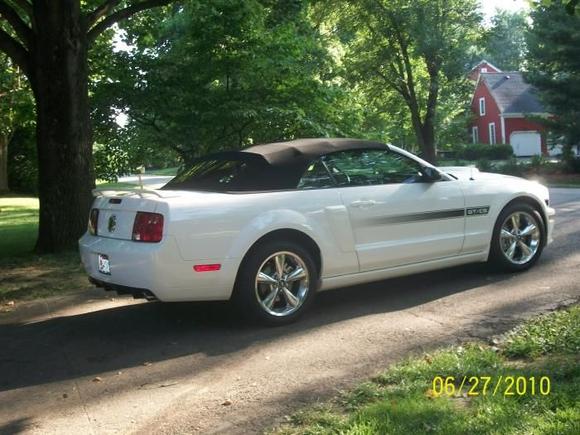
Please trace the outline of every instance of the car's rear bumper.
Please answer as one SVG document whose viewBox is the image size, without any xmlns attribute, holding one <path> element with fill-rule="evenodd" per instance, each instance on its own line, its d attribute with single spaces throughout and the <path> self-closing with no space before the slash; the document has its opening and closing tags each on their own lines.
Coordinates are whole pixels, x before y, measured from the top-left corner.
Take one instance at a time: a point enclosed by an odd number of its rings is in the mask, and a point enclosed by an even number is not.
<svg viewBox="0 0 580 435">
<path fill-rule="evenodd" d="M 151 301 L 158 300 L 154 293 L 150 289 L 145 289 L 125 286 L 103 281 L 89 276 L 89 282 L 97 287 L 102 288 L 107 291 L 113 291 L 121 295 L 132 295 L 136 299 L 146 299 Z"/>
<path fill-rule="evenodd" d="M 168 235 L 159 243 L 145 243 L 94 236 L 87 233 L 78 241 L 82 262 L 90 278 L 104 288 L 131 294 L 150 294 L 162 301 L 183 301 L 226 300 L 230 298 L 239 264 L 235 259 L 207 259 L 188 261 L 181 258 L 175 239 Z M 219 271 L 203 272 L 194 271 L 193 266 L 202 263 L 218 263 L 222 266 Z M 110 275 L 98 271 L 98 254 L 105 254 L 110 260 Z"/>
</svg>

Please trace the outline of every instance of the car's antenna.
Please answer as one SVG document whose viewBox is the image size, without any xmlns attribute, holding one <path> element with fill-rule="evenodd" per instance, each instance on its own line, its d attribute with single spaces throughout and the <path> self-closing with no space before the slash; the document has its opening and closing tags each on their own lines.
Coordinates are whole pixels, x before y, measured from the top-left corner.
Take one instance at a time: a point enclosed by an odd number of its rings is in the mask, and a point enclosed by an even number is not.
<svg viewBox="0 0 580 435">
<path fill-rule="evenodd" d="M 473 175 L 473 171 L 474 167 L 473 165 L 470 165 L 470 181 L 474 181 Z"/>
</svg>

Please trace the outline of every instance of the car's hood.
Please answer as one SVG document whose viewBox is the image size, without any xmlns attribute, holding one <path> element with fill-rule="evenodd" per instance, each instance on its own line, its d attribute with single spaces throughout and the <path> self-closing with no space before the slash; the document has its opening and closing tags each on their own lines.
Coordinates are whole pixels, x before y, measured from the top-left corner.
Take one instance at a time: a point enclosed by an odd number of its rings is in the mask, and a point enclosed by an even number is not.
<svg viewBox="0 0 580 435">
<path fill-rule="evenodd" d="M 508 175 L 493 173 L 484 172 L 480 172 L 478 168 L 467 166 L 449 166 L 447 167 L 438 167 L 438 169 L 460 180 L 489 180 L 508 179 L 522 181 L 527 181 L 525 179 Z"/>
<path fill-rule="evenodd" d="M 484 184 L 491 186 L 496 185 L 509 186 L 513 191 L 530 193 L 536 196 L 542 200 L 547 200 L 549 197 L 548 189 L 541 184 L 535 181 L 513 176 L 494 173 L 480 172 L 477 168 L 471 167 L 439 167 L 438 169 L 445 173 L 449 174 L 461 181 L 472 183 Z"/>
</svg>

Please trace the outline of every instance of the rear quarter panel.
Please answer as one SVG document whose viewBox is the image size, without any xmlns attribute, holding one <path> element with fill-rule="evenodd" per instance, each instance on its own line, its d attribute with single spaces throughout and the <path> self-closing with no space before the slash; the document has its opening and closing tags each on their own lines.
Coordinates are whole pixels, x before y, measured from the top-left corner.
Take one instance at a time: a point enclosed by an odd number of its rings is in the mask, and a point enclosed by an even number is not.
<svg viewBox="0 0 580 435">
<path fill-rule="evenodd" d="M 314 240 L 321 250 L 323 277 L 358 272 L 358 261 L 356 256 L 348 214 L 341 201 L 339 189 L 317 190 L 222 194 L 209 194 L 202 199 L 198 197 L 169 201 L 165 204 L 166 210 L 160 211 L 169 217 L 168 233 L 176 239 L 181 257 L 185 260 L 221 261 L 223 259 L 234 259 L 239 264 L 252 245 L 270 232 L 281 229 L 291 229 L 303 232 Z"/>
</svg>

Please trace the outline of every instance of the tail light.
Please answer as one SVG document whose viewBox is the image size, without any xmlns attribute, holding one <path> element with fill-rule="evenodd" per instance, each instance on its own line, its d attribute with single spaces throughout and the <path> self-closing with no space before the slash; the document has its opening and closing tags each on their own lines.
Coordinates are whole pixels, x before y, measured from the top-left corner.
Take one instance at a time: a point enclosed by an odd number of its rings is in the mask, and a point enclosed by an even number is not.
<svg viewBox="0 0 580 435">
<path fill-rule="evenodd" d="M 142 242 L 156 243 L 161 241 L 163 233 L 163 226 L 164 220 L 163 215 L 155 213 L 143 212 L 137 212 L 134 223 L 132 235 L 132 240 Z"/>
<path fill-rule="evenodd" d="M 97 235 L 99 211 L 98 209 L 93 208 L 90 212 L 89 220 L 88 225 L 88 230 L 91 235 Z"/>
</svg>

